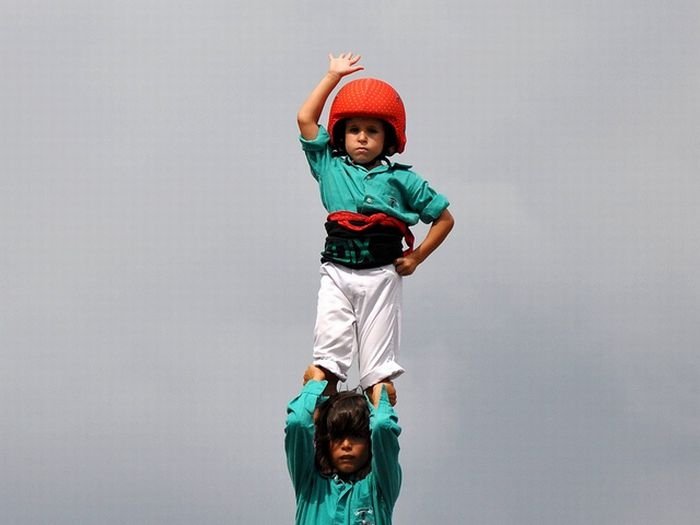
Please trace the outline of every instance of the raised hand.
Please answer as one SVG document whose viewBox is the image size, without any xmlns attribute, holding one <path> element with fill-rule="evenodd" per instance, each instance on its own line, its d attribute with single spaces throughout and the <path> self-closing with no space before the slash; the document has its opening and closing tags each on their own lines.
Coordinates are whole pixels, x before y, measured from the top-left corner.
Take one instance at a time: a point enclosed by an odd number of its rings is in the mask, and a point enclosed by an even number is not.
<svg viewBox="0 0 700 525">
<path fill-rule="evenodd" d="M 304 386 L 309 381 L 313 380 L 316 381 L 322 381 L 326 380 L 328 383 L 323 393 L 325 395 L 331 395 L 337 393 L 337 387 L 338 379 L 335 375 L 320 367 L 310 364 L 304 372 L 303 381 Z"/>
<path fill-rule="evenodd" d="M 381 398 L 382 386 L 386 387 L 387 392 L 390 404 L 393 406 L 397 403 L 397 395 L 395 387 L 392 381 L 388 380 L 383 381 L 378 383 L 367 389 L 367 393 L 373 405 L 377 407 Z"/>
<path fill-rule="evenodd" d="M 303 377 L 303 384 L 306 384 L 308 381 L 313 380 L 318 381 L 322 381 L 326 379 L 326 375 L 323 369 L 310 364 L 305 371 Z"/>
<path fill-rule="evenodd" d="M 335 74 L 341 77 L 351 74 L 364 69 L 364 66 L 357 64 L 361 58 L 361 55 L 355 55 L 349 52 L 347 53 L 342 53 L 336 57 L 329 53 L 329 73 Z"/>
</svg>

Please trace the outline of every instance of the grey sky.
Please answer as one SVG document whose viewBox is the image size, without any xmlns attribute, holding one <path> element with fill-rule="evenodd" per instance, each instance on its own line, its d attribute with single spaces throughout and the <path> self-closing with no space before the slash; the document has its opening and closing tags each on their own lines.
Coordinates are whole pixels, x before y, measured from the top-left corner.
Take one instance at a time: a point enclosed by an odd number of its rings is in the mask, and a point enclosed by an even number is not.
<svg viewBox="0 0 700 525">
<path fill-rule="evenodd" d="M 294 504 L 282 448 L 285 403 L 295 394 L 310 353 L 324 213 L 298 144 L 294 113 L 326 69 L 328 52 L 361 52 L 366 72 L 391 82 L 403 96 L 408 112 L 407 149 L 401 157 L 450 198 L 457 225 L 447 242 L 405 284 L 405 319 L 399 399 L 404 484 L 394 523 L 690 525 L 700 520 L 700 181 L 700 7 L 696 1 L 522 2 L 315 1 L 223 2 L 34 0 L 0 6 L 0 243 L 0 506 L 5 524 L 156 524 L 293 523 Z"/>
</svg>

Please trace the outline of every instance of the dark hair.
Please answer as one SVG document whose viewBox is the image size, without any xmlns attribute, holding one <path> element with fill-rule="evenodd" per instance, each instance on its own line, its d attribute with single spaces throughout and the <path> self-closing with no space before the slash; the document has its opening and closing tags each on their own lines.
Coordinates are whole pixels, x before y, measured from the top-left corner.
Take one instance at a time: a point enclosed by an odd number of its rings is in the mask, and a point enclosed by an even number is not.
<svg viewBox="0 0 700 525">
<path fill-rule="evenodd" d="M 369 420 L 370 414 L 365 395 L 356 392 L 346 391 L 334 394 L 319 407 L 317 416 L 315 420 L 315 432 L 314 437 L 316 466 L 322 475 L 332 475 L 335 471 L 331 458 L 330 445 L 332 440 L 349 436 L 370 439 Z M 367 465 L 354 474 L 357 478 L 361 478 L 367 475 L 371 469 L 371 462 L 368 461 Z"/>
<path fill-rule="evenodd" d="M 348 154 L 345 149 L 345 133 L 347 121 L 349 119 L 342 119 L 334 126 L 332 139 L 333 153 L 336 157 Z M 386 157 L 390 156 L 396 153 L 397 145 L 397 139 L 395 130 L 389 123 L 381 119 L 379 119 L 382 123 L 385 134 L 383 149 L 381 156 Z"/>
</svg>

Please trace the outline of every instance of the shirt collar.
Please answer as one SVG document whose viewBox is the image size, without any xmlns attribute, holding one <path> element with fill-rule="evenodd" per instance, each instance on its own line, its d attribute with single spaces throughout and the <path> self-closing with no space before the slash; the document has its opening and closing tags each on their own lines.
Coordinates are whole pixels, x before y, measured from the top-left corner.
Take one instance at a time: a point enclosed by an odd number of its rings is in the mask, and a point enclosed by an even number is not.
<svg viewBox="0 0 700 525">
<path fill-rule="evenodd" d="M 375 170 L 379 172 L 400 170 L 401 169 L 406 170 L 410 169 L 413 165 L 404 164 L 396 162 L 392 162 L 388 157 L 382 157 L 380 164 L 369 170 L 360 165 L 354 163 L 350 157 L 347 154 L 344 158 L 345 163 L 352 166 L 368 171 L 373 171 Z"/>
</svg>

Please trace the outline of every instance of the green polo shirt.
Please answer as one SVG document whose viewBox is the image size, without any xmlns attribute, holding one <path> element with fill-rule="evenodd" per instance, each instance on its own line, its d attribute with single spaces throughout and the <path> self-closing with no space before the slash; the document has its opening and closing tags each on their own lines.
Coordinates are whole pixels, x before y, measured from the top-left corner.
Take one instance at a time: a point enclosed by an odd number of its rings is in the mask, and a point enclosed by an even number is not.
<svg viewBox="0 0 700 525">
<path fill-rule="evenodd" d="M 398 418 L 389 401 L 386 389 L 382 389 L 379 406 L 375 408 L 369 401 L 371 444 L 372 451 L 371 470 L 366 477 L 355 481 L 345 481 L 336 475 L 329 477 L 321 475 L 315 465 L 313 410 L 325 399 L 321 394 L 327 385 L 327 381 L 309 381 L 303 388 L 300 394 L 288 404 L 285 432 L 285 448 L 288 467 L 294 488 L 297 506 L 295 521 L 296 525 L 391 525 L 394 506 L 398 498 L 402 479 L 401 469 L 398 461 L 399 451 L 398 437 L 401 432 L 398 422 Z"/>
<path fill-rule="evenodd" d="M 411 170 L 411 166 L 386 161 L 370 170 L 355 164 L 347 157 L 333 156 L 330 144 L 330 137 L 325 128 L 321 126 L 317 137 L 312 140 L 300 139 L 313 176 L 318 181 L 321 199 L 324 206 L 329 213 L 337 211 L 350 211 L 369 215 L 382 212 L 401 220 L 410 226 L 417 224 L 419 220 L 425 223 L 433 223 L 450 204 L 446 197 L 438 193 L 419 175 Z"/>
</svg>

